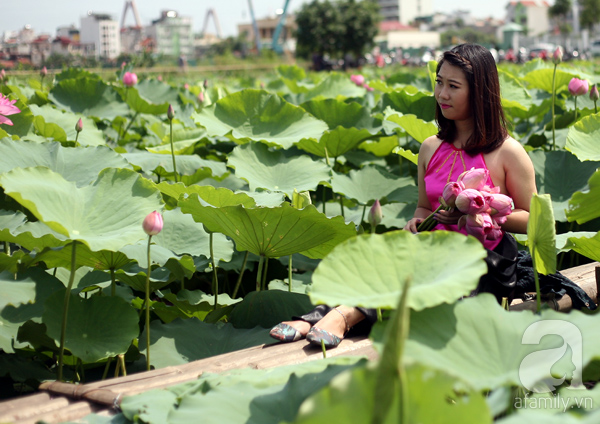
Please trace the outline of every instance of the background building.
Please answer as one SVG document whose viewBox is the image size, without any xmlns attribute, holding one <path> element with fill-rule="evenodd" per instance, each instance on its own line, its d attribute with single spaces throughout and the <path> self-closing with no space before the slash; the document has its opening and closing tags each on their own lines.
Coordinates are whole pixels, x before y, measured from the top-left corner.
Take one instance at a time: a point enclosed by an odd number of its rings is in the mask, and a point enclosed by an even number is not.
<svg viewBox="0 0 600 424">
<path fill-rule="evenodd" d="M 182 56 L 187 58 L 192 56 L 194 51 L 194 42 L 192 28 L 192 19 L 189 17 L 179 16 L 177 12 L 172 10 L 166 10 L 161 12 L 161 17 L 153 21 L 151 26 L 146 28 L 146 35 L 154 41 L 155 45 L 155 53 L 162 55 L 176 57 Z"/>
<path fill-rule="evenodd" d="M 411 24 L 418 17 L 433 14 L 432 4 L 432 0 L 377 0 L 380 7 L 380 12 L 384 21 L 398 21 L 405 25 Z"/>
<path fill-rule="evenodd" d="M 507 12 L 506 17 L 506 22 L 513 22 L 522 26 L 527 36 L 537 36 L 547 34 L 550 30 L 550 23 L 548 15 L 548 11 L 550 4 L 544 0 L 523 0 L 521 1 L 512 1 L 506 5 Z"/>
<path fill-rule="evenodd" d="M 112 15 L 89 12 L 87 16 L 81 18 L 80 41 L 83 45 L 89 44 L 94 45 L 95 55 L 97 59 L 104 59 L 113 60 L 117 58 L 121 52 L 120 45 L 120 35 L 117 21 L 113 20 Z"/>
</svg>

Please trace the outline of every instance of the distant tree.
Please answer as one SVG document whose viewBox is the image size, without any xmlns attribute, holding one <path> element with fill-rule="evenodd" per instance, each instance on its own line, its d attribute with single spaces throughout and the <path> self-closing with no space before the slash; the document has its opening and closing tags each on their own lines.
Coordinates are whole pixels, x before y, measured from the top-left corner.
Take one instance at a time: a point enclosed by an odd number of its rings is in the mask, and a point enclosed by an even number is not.
<svg viewBox="0 0 600 424">
<path fill-rule="evenodd" d="M 580 14 L 580 22 L 582 27 L 590 29 L 596 24 L 600 21 L 600 0 L 579 0 L 582 10 Z"/>
<path fill-rule="evenodd" d="M 477 29 L 470 27 L 464 27 L 466 28 L 454 29 L 445 32 L 440 35 L 440 40 L 442 45 L 447 46 L 464 42 L 473 43 L 489 46 L 493 46 L 497 44 L 497 40 L 495 36 L 491 34 L 487 34 L 477 30 Z"/>
<path fill-rule="evenodd" d="M 314 0 L 310 3 L 305 3 L 296 15 L 296 23 L 298 27 L 296 34 L 297 43 L 296 52 L 298 56 L 307 58 L 313 54 L 326 55 L 337 58 L 341 58 L 350 53 L 358 57 L 373 45 L 375 37 L 378 31 L 378 24 L 380 20 L 379 7 L 375 1 L 369 0 L 344 0 L 324 1 Z"/>
<path fill-rule="evenodd" d="M 571 10 L 572 6 L 572 0 L 556 0 L 553 6 L 549 7 L 548 12 L 548 16 L 554 21 L 556 26 L 560 29 L 561 33 L 567 35 L 570 31 L 570 26 L 566 22 L 566 18 Z"/>
</svg>

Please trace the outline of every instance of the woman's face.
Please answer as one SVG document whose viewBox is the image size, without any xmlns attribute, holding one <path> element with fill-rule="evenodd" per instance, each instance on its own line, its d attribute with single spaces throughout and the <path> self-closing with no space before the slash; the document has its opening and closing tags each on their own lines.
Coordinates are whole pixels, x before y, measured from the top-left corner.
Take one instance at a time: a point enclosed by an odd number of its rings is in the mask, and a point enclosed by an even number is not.
<svg viewBox="0 0 600 424">
<path fill-rule="evenodd" d="M 443 115 L 447 119 L 457 121 L 472 119 L 469 101 L 469 84 L 463 71 L 458 67 L 452 65 L 444 61 L 437 75 L 434 94 Z"/>
</svg>

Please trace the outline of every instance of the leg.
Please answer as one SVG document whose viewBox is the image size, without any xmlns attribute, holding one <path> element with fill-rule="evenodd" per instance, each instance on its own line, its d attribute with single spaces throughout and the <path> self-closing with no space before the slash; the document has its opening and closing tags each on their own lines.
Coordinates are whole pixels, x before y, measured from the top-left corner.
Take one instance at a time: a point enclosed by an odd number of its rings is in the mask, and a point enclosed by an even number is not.
<svg viewBox="0 0 600 424">
<path fill-rule="evenodd" d="M 326 347 L 337 347 L 346 334 L 352 327 L 365 319 L 365 314 L 356 308 L 342 305 L 333 309 L 314 326 L 307 334 L 307 339 L 311 344 L 319 345 L 323 342 Z"/>
</svg>

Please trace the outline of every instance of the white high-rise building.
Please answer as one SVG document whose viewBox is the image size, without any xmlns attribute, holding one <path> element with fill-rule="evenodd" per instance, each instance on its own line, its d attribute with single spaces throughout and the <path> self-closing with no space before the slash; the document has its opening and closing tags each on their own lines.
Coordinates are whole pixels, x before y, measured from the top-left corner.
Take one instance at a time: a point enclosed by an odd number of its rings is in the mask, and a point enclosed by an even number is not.
<svg viewBox="0 0 600 424">
<path fill-rule="evenodd" d="M 107 14 L 88 12 L 87 16 L 81 18 L 80 40 L 81 44 L 93 44 L 95 47 L 95 55 L 97 59 L 105 59 L 112 60 L 117 58 L 121 52 L 120 43 L 120 36 L 118 22 Z"/>
<path fill-rule="evenodd" d="M 183 57 L 187 58 L 193 55 L 193 44 L 192 19 L 189 17 L 181 16 L 175 11 L 171 10 L 161 11 L 161 17 L 153 21 L 151 26 L 146 27 L 146 34 L 155 41 L 155 52 L 159 54 L 176 57 Z"/>
<path fill-rule="evenodd" d="M 378 0 L 378 2 L 383 21 L 398 21 L 405 25 L 408 25 L 412 23 L 416 17 L 433 15 L 432 0 Z"/>
</svg>

